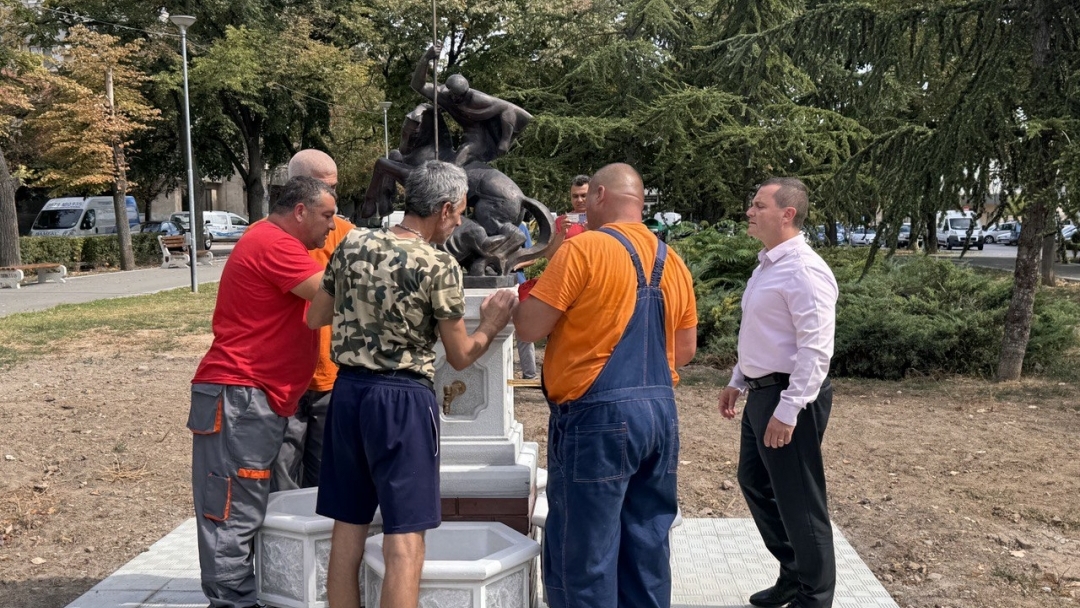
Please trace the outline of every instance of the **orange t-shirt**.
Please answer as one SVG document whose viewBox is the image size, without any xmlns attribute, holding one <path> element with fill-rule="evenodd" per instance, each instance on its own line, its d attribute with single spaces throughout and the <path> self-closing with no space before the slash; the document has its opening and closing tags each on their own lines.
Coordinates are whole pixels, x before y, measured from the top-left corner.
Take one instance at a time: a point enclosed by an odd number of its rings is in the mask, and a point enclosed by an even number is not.
<svg viewBox="0 0 1080 608">
<path fill-rule="evenodd" d="M 330 350 L 332 335 L 332 325 L 328 325 L 321 328 L 319 332 L 319 358 L 314 375 L 309 385 L 309 390 L 318 391 L 328 391 L 332 389 L 336 378 L 338 369 L 330 355 Z M 328 235 L 325 244 L 322 248 L 309 251 L 310 256 L 324 268 L 325 268 L 333 252 L 341 241 L 355 227 L 349 222 L 335 215 L 334 219 L 335 227 Z"/>
<path fill-rule="evenodd" d="M 636 300 L 637 277 L 626 249 L 612 236 L 594 231 L 587 231 L 561 246 L 529 295 L 563 312 L 548 338 L 544 359 L 544 380 L 550 400 L 561 403 L 581 397 L 593 383 L 609 359 L 633 313 Z M 675 369 L 675 332 L 697 326 L 696 305 L 691 276 L 685 264 L 670 247 L 660 285 L 665 301 L 665 325 L 667 355 L 673 381 L 677 385 L 679 377 Z M 606 225 L 625 235 L 641 257 L 646 280 L 650 277 L 659 239 L 642 223 L 616 223 Z"/>
</svg>

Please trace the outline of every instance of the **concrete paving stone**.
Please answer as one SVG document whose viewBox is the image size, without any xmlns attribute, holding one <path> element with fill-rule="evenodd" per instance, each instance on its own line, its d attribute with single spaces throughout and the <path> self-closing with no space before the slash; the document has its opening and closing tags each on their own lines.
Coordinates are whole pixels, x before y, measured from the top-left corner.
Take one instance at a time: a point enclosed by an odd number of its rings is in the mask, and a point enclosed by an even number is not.
<svg viewBox="0 0 1080 608">
<path fill-rule="evenodd" d="M 753 522 L 748 519 L 688 519 L 672 531 L 671 544 L 673 586 L 672 608 L 744 608 L 749 595 L 774 583 L 778 566 L 761 541 Z M 207 604 L 200 590 L 194 519 L 189 519 L 66 608 L 202 608 Z M 837 581 L 836 608 L 899 608 L 839 530 L 833 527 L 837 559 Z"/>
</svg>

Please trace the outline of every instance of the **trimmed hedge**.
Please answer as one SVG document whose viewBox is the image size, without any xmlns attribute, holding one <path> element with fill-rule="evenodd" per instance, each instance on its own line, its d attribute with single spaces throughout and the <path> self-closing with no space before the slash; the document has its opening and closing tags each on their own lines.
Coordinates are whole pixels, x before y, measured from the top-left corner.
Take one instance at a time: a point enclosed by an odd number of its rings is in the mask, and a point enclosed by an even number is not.
<svg viewBox="0 0 1080 608">
<path fill-rule="evenodd" d="M 46 263 L 60 263 L 73 270 L 85 267 L 119 267 L 120 263 L 119 241 L 116 234 L 88 237 L 20 237 L 20 251 L 23 264 Z M 161 255 L 156 233 L 134 233 L 130 236 L 136 265 L 160 265 Z"/>
<path fill-rule="evenodd" d="M 843 247 L 819 250 L 832 269 L 839 285 L 835 350 L 830 373 L 839 376 L 897 379 L 910 375 L 953 374 L 991 376 L 996 369 L 1004 333 L 1004 320 L 1012 292 L 1012 278 L 959 266 L 949 261 L 917 255 L 897 256 L 890 261 L 879 255 L 863 279 L 868 250 Z M 758 245 L 737 230 L 734 234 L 707 229 L 675 245 L 693 274 L 698 306 L 699 362 L 727 367 L 735 361 L 742 292 L 755 264 Z M 1080 307 L 1069 288 L 1042 289 L 1037 294 L 1031 333 L 1024 362 L 1025 372 L 1062 368 L 1062 362 L 1076 353 Z"/>
</svg>

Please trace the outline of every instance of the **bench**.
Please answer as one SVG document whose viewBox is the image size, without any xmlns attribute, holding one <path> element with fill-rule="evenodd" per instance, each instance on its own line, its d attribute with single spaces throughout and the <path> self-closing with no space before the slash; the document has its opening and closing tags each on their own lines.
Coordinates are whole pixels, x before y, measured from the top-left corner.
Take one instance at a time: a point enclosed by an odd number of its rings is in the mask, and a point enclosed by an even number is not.
<svg viewBox="0 0 1080 608">
<path fill-rule="evenodd" d="M 184 235 L 168 236 L 159 234 L 158 239 L 162 255 L 162 268 L 187 268 L 190 261 L 188 237 Z M 213 265 L 213 254 L 206 250 L 196 250 L 197 262 L 208 265 Z"/>
<path fill-rule="evenodd" d="M 61 283 L 66 283 L 64 277 L 68 274 L 65 265 L 54 263 L 38 263 L 32 264 L 0 267 L 0 287 L 20 288 L 20 283 L 25 277 L 25 272 L 31 270 L 36 272 L 39 284 L 51 280 Z"/>
</svg>

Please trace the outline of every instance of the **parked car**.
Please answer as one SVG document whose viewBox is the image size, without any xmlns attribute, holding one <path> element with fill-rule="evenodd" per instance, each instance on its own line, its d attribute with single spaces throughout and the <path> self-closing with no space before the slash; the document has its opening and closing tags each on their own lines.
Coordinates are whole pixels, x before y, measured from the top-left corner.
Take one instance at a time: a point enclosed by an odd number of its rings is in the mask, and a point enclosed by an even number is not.
<svg viewBox="0 0 1080 608">
<path fill-rule="evenodd" d="M 824 225 L 818 225 L 815 230 L 814 235 L 817 242 L 823 244 L 827 243 L 828 241 Z M 847 241 L 847 235 L 845 230 L 841 225 L 837 224 L 837 245 L 844 245 Z"/>
<path fill-rule="evenodd" d="M 181 234 L 185 234 L 190 231 L 190 221 L 187 212 L 177 212 L 170 216 L 169 221 L 175 224 L 180 230 Z M 206 250 L 210 250 L 213 241 L 213 237 L 208 229 L 204 229 L 201 234 L 203 241 L 202 248 Z"/>
<path fill-rule="evenodd" d="M 876 232 L 874 229 L 863 226 L 855 229 L 847 234 L 848 239 L 852 246 L 868 246 L 873 243 L 873 242 L 876 237 Z"/>
<path fill-rule="evenodd" d="M 150 221 L 142 224 L 139 232 L 146 233 L 154 233 L 169 236 L 174 236 L 182 234 L 181 228 L 171 221 Z"/>
<path fill-rule="evenodd" d="M 898 233 L 897 244 L 898 247 L 906 247 L 910 246 L 911 236 L 911 224 L 903 224 L 900 228 Z"/>
<path fill-rule="evenodd" d="M 983 229 L 984 242 L 990 244 L 994 243 L 1007 244 L 1015 242 L 1014 228 L 1016 228 L 1016 233 L 1018 236 L 1018 226 L 1017 222 L 1005 222 L 1000 224 L 996 224 Z"/>
</svg>

